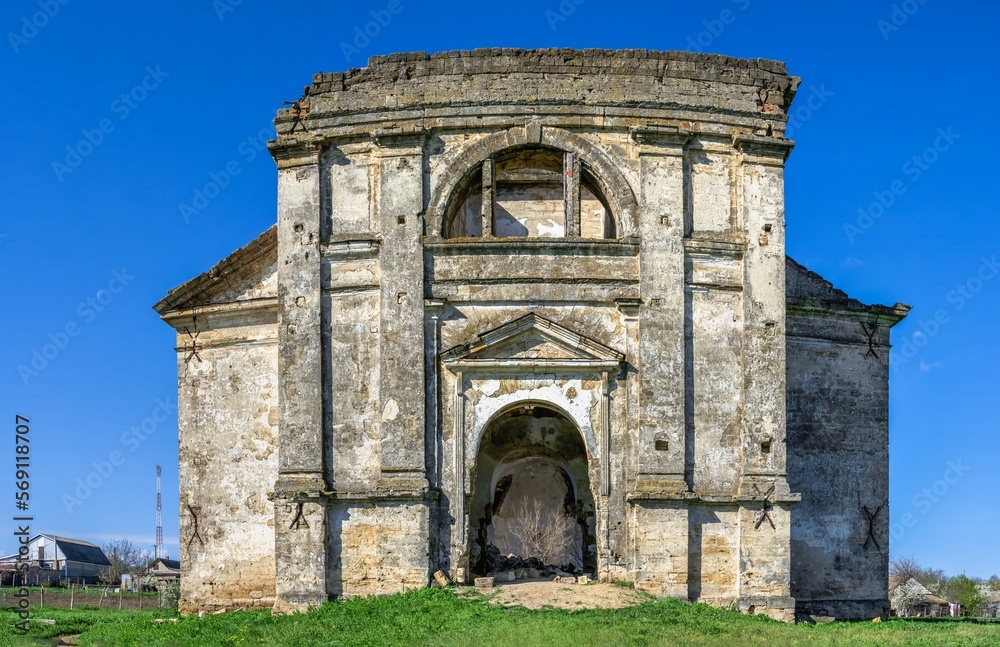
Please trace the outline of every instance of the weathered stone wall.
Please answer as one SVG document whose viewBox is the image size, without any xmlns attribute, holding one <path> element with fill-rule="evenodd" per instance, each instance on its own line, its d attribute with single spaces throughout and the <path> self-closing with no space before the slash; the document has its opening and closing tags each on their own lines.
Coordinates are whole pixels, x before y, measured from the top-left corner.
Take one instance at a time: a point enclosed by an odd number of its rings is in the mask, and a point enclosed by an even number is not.
<svg viewBox="0 0 1000 647">
<path fill-rule="evenodd" d="M 334 596 L 363 596 L 391 594 L 426 587 L 429 579 L 428 545 L 429 535 L 429 510 L 425 502 L 380 501 L 357 501 L 332 504 L 328 513 L 330 564 L 326 589 Z"/>
<path fill-rule="evenodd" d="M 372 57 L 367 67 L 342 73 L 316 74 L 307 92 L 316 113 L 349 115 L 361 108 L 377 107 L 381 111 L 431 107 L 443 115 L 461 114 L 465 106 L 474 105 L 481 114 L 483 104 L 510 103 L 525 105 L 549 104 L 583 106 L 607 103 L 633 108 L 669 106 L 686 109 L 693 113 L 708 111 L 784 114 L 797 86 L 797 80 L 791 80 L 782 62 L 676 52 L 653 52 L 646 50 L 519 50 L 495 48 L 427 55 L 421 52 Z"/>
<path fill-rule="evenodd" d="M 277 474 L 278 415 L 277 402 L 278 383 L 276 329 L 272 314 L 261 317 L 238 313 L 198 317 L 198 356 L 189 349 L 192 340 L 185 332 L 178 333 L 180 502 L 182 575 L 180 609 L 186 611 L 226 608 L 269 607 L 274 603 L 275 581 L 273 510 L 268 497 Z"/>
<path fill-rule="evenodd" d="M 890 329 L 909 312 L 908 306 L 865 306 L 790 259 L 787 264 L 788 326 L 788 481 L 795 490 L 802 493 L 802 501 L 794 507 L 791 540 L 792 572 L 791 585 L 801 613 L 837 617 L 873 617 L 887 612 L 889 535 L 888 406 Z"/>
<path fill-rule="evenodd" d="M 268 370 L 269 425 L 278 430 L 277 455 L 240 474 L 274 490 L 271 514 L 240 522 L 272 527 L 271 544 L 247 537 L 255 551 L 273 551 L 270 597 L 277 612 L 308 608 L 333 596 L 389 593 L 426 585 L 434 569 L 465 582 L 476 567 L 475 541 L 498 531 L 479 522 L 496 492 L 495 469 L 534 455 L 566 468 L 569 485 L 582 487 L 583 561 L 603 579 L 633 580 L 640 589 L 789 619 L 797 602 L 838 601 L 834 613 L 853 617 L 884 592 L 884 560 L 845 541 L 860 529 L 851 491 L 873 506 L 885 490 L 887 373 L 857 356 L 868 338 L 852 327 L 866 309 L 785 258 L 783 166 L 793 143 L 783 138 L 787 109 L 798 85 L 781 63 L 682 53 L 502 49 L 375 57 L 365 69 L 316 76 L 302 98 L 276 118 L 279 209 L 268 252 L 277 271 L 239 267 L 236 258 L 171 293 L 157 308 L 174 324 L 212 302 L 239 319 L 267 300 L 269 347 L 227 350 L 228 368 L 206 374 L 202 393 L 189 387 L 190 362 L 181 366 L 182 465 L 199 460 L 184 444 L 198 424 L 227 440 L 234 411 L 257 411 L 225 390 L 234 376 Z M 213 569 L 189 573 L 190 609 L 212 603 L 216 582 L 232 584 L 231 599 L 252 597 L 242 580 L 218 577 L 228 543 L 209 545 Z M 521 445 L 489 440 L 507 417 L 542 407 L 563 423 L 517 427 Z M 240 508 L 229 481 L 202 481 L 218 510 Z M 881 342 L 906 310 L 877 307 L 884 317 Z M 871 395 L 860 410 L 852 397 L 869 386 Z M 251 244 L 241 257 L 255 260 L 264 252 Z M 222 465 L 224 454 L 214 453 L 205 462 Z M 193 537 L 193 518 L 181 537 Z"/>
<path fill-rule="evenodd" d="M 554 405 L 578 426 L 586 446 L 601 576 L 633 579 L 646 553 L 677 544 L 684 559 L 663 561 L 674 571 L 646 569 L 643 576 L 669 594 L 731 600 L 743 596 L 733 555 L 750 540 L 740 528 L 737 505 L 710 527 L 698 561 L 735 564 L 723 586 L 711 567 L 692 590 L 687 588 L 689 527 L 677 535 L 670 520 L 629 523 L 629 506 L 657 510 L 647 497 L 735 502 L 742 486 L 745 503 L 762 504 L 767 484 L 782 480 L 784 420 L 771 415 L 783 405 L 783 302 L 783 229 L 781 167 L 790 145 L 779 137 L 797 81 L 780 64 L 681 54 L 485 50 L 441 56 L 406 55 L 372 59 L 367 69 L 317 77 L 301 102 L 279 115 L 276 155 L 286 156 L 309 137 L 321 140 L 323 248 L 325 306 L 327 479 L 336 499 L 378 500 L 420 496 L 415 456 L 422 453 L 428 484 L 439 496 L 428 539 L 432 568 L 442 568 L 462 582 L 469 574 L 476 515 L 466 503 L 483 495 L 474 486 L 480 438 L 502 408 L 532 401 Z M 531 313 L 629 358 L 624 369 L 596 364 L 589 370 L 541 369 L 547 359 L 523 339 L 527 355 L 489 359 L 507 366 L 488 370 L 462 359 L 442 367 L 437 356 Z M 361 594 L 367 580 L 341 559 L 328 588 Z M 786 588 L 760 594 L 787 598 L 787 560 L 777 560 L 778 570 L 759 581 L 786 580 Z M 580 192 L 575 225 L 565 201 L 582 182 L 604 195 Z M 605 199 L 613 220 L 608 226 L 591 221 Z M 751 430 L 743 417 L 747 396 L 759 410 Z M 361 526 L 392 540 L 393 529 L 376 530 L 377 514 Z M 771 336 L 748 356 L 749 338 L 766 331 Z M 423 363 L 406 359 L 419 344 L 414 331 L 423 337 Z M 781 523 L 770 541 L 787 543 L 788 523 Z M 346 554 L 341 540 L 331 525 L 331 551 Z M 773 456 L 759 458 L 761 438 L 774 443 Z M 575 177 L 561 195 L 548 185 Z M 424 252 L 419 267 L 410 262 L 422 241 Z M 488 231 L 475 220 L 490 210 Z M 377 578 L 368 584 L 373 592 L 386 588 Z M 759 379 L 747 372 L 748 363 L 763 372 Z M 522 243 L 503 238 L 512 234 L 528 236 Z M 420 401 L 410 389 L 424 382 Z M 580 350 L 563 346 L 552 357 Z M 410 319 L 420 309 L 422 328 Z"/>
<path fill-rule="evenodd" d="M 877 355 L 867 355 L 869 348 L 858 316 L 813 318 L 791 317 L 790 325 L 799 335 L 789 338 L 788 418 L 789 484 L 802 494 L 802 501 L 794 508 L 791 547 L 793 557 L 792 590 L 803 611 L 824 616 L 852 615 L 853 607 L 865 606 L 864 615 L 879 616 L 887 605 L 889 529 L 888 488 L 888 346 L 876 350 Z M 873 514 L 878 510 L 871 541 L 865 507 Z"/>
</svg>

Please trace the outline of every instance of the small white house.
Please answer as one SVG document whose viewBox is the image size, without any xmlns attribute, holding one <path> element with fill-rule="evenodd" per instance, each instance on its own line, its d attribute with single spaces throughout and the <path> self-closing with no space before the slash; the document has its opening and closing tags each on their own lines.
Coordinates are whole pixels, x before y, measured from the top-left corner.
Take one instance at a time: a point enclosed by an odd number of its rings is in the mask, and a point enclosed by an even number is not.
<svg viewBox="0 0 1000 647">
<path fill-rule="evenodd" d="M 31 538 L 27 544 L 29 565 L 27 571 L 22 571 L 17 577 L 17 583 L 38 584 L 52 584 L 62 580 L 78 583 L 95 583 L 111 564 L 101 548 L 88 542 L 45 534 L 38 534 Z M 18 553 L 0 558 L 0 569 L 5 573 L 11 573 L 17 568 Z"/>
</svg>

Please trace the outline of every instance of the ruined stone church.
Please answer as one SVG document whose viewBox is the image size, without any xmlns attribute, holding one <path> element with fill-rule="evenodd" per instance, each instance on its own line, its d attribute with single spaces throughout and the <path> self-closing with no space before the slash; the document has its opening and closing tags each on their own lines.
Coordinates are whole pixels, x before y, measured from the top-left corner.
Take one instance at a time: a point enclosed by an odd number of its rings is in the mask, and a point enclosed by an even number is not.
<svg viewBox="0 0 1000 647">
<path fill-rule="evenodd" d="M 339 596 L 385 594 L 427 586 L 438 569 L 459 583 L 481 574 L 487 553 L 526 554 L 524 527 L 559 528 L 553 562 L 646 591 L 790 619 L 797 613 L 870 618 L 887 610 L 888 525 L 888 354 L 890 328 L 906 316 L 908 306 L 863 305 L 785 255 L 784 167 L 794 143 L 783 136 L 798 82 L 781 63 L 678 52 L 487 49 L 371 58 L 367 68 L 315 75 L 301 99 L 278 113 L 271 151 L 277 166 L 277 224 L 212 269 L 169 292 L 155 309 L 178 334 L 181 611 L 265 607 L 280 612 L 307 608 Z"/>
</svg>

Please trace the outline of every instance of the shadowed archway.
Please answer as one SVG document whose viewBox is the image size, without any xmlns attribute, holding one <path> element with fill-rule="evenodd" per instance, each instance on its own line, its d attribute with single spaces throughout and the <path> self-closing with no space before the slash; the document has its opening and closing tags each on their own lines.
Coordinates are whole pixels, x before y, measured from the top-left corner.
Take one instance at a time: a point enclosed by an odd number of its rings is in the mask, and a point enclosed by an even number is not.
<svg viewBox="0 0 1000 647">
<path fill-rule="evenodd" d="M 587 453 L 583 438 L 576 426 L 567 416 L 543 404 L 521 404 L 497 416 L 487 427 L 478 451 L 473 478 L 473 496 L 470 509 L 471 564 L 473 572 L 483 574 L 491 570 L 489 555 L 515 555 L 523 559 L 536 558 L 548 565 L 569 568 L 577 572 L 595 569 L 597 562 L 595 532 L 594 498 L 591 492 Z"/>
</svg>

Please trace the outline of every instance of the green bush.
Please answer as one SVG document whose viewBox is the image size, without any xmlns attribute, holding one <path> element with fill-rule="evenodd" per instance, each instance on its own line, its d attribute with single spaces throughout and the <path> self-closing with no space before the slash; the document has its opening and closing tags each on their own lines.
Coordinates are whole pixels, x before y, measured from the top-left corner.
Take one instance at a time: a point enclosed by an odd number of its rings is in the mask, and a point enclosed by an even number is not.
<svg viewBox="0 0 1000 647">
<path fill-rule="evenodd" d="M 161 585 L 161 595 L 162 607 L 166 609 L 177 610 L 180 592 L 179 582 L 175 580 L 165 583 Z"/>
</svg>

